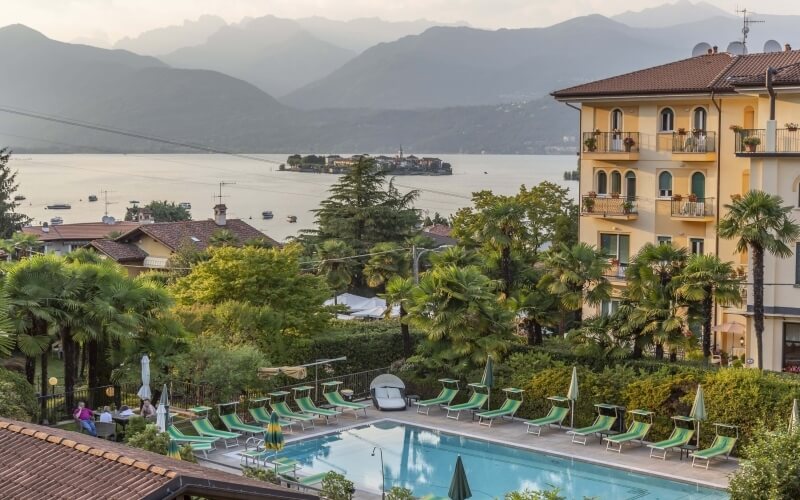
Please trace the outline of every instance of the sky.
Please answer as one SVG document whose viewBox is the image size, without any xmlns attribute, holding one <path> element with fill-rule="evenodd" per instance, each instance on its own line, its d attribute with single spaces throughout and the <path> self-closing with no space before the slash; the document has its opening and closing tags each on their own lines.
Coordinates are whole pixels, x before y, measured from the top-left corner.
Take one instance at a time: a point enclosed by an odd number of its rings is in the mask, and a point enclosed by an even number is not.
<svg viewBox="0 0 800 500">
<path fill-rule="evenodd" d="M 134 36 L 149 29 L 182 23 L 186 19 L 194 19 L 203 14 L 214 14 L 234 23 L 248 16 L 255 17 L 270 14 L 280 17 L 295 18 L 313 15 L 342 20 L 360 17 L 378 17 L 388 20 L 410 20 L 422 18 L 449 23 L 464 22 L 486 29 L 546 26 L 574 17 L 595 13 L 611 16 L 632 9 L 638 10 L 666 3 L 666 0 L 637 0 L 633 6 L 631 0 L 0 0 L 0 26 L 16 23 L 22 23 L 42 32 L 48 36 L 62 41 L 87 40 L 113 42 L 125 36 Z M 749 7 L 761 13 L 776 14 L 800 14 L 800 3 L 795 0 L 759 0 Z M 746 0 L 707 0 L 713 4 L 733 14 L 737 6 L 747 6 Z"/>
</svg>

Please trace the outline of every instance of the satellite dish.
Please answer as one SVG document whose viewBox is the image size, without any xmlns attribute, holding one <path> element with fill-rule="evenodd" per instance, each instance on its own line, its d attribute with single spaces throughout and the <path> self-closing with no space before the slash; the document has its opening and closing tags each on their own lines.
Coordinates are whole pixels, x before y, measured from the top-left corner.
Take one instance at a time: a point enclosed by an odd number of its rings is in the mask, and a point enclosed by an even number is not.
<svg viewBox="0 0 800 500">
<path fill-rule="evenodd" d="M 102 219 L 101 219 L 103 223 L 111 225 L 115 223 L 115 218 L 111 216 L 103 216 Z"/>
<path fill-rule="evenodd" d="M 764 44 L 763 51 L 764 53 L 768 53 L 781 52 L 782 48 L 781 44 L 775 40 L 769 40 Z"/>
<path fill-rule="evenodd" d="M 742 42 L 736 41 L 732 41 L 728 46 L 726 50 L 729 53 L 736 55 L 746 55 L 747 51 L 745 46 Z"/>
<path fill-rule="evenodd" d="M 696 57 L 708 54 L 711 49 L 712 49 L 711 45 L 705 42 L 697 43 L 692 50 L 692 57 Z"/>
</svg>

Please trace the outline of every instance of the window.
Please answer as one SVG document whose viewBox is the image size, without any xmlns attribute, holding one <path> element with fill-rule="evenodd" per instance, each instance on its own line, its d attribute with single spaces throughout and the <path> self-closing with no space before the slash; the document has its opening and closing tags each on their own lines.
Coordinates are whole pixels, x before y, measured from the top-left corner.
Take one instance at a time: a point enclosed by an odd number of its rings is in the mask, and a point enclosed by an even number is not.
<svg viewBox="0 0 800 500">
<path fill-rule="evenodd" d="M 659 197 L 671 197 L 673 192 L 672 189 L 672 176 L 670 172 L 664 171 L 659 174 L 658 180 L 659 178 Z"/>
<path fill-rule="evenodd" d="M 700 238 L 690 238 L 689 243 L 690 241 L 690 250 L 692 254 L 696 254 L 700 255 L 704 254 L 704 239 Z"/>
<path fill-rule="evenodd" d="M 611 113 L 611 122 L 610 124 L 612 131 L 623 131 L 623 115 L 622 110 L 618 109 L 614 109 Z"/>
<path fill-rule="evenodd" d="M 636 176 L 634 172 L 630 171 L 625 174 L 626 196 L 628 199 L 633 200 L 636 198 Z"/>
<path fill-rule="evenodd" d="M 700 107 L 694 110 L 693 119 L 693 128 L 702 131 L 706 131 L 707 112 L 704 108 Z"/>
<path fill-rule="evenodd" d="M 671 245 L 672 241 L 672 237 L 670 236 L 657 236 L 657 240 L 656 241 L 657 245 Z"/>
<path fill-rule="evenodd" d="M 699 200 L 703 200 L 705 197 L 705 177 L 703 173 L 699 172 L 695 172 L 691 177 L 691 194 L 695 195 Z"/>
<path fill-rule="evenodd" d="M 618 260 L 621 265 L 626 265 L 629 263 L 630 241 L 630 236 L 620 234 L 600 233 L 600 247 L 603 252 L 612 259 Z"/>
<path fill-rule="evenodd" d="M 597 172 L 597 194 L 607 194 L 607 174 L 603 171 Z"/>
<path fill-rule="evenodd" d="M 800 373 L 800 323 L 784 323 L 783 334 L 783 371 L 787 372 Z"/>
<path fill-rule="evenodd" d="M 661 109 L 660 118 L 660 132 L 669 132 L 673 131 L 674 127 L 674 113 L 672 109 L 668 108 Z"/>
<path fill-rule="evenodd" d="M 600 316 L 610 316 L 614 314 L 618 309 L 621 301 L 615 300 L 603 300 L 600 304 Z"/>
<path fill-rule="evenodd" d="M 611 173 L 611 194 L 621 194 L 621 180 L 622 178 L 620 172 L 616 171 Z"/>
</svg>

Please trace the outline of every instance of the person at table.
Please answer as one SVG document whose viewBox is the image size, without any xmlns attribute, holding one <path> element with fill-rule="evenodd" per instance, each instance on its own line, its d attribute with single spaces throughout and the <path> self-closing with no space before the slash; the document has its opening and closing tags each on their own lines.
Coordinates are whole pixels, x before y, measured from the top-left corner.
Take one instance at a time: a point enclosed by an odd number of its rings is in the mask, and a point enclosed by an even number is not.
<svg viewBox="0 0 800 500">
<path fill-rule="evenodd" d="M 104 406 L 98 420 L 103 423 L 113 423 L 113 419 L 110 410 L 109 406 Z"/>
<path fill-rule="evenodd" d="M 156 416 L 156 409 L 151 403 L 149 399 L 145 399 L 143 402 L 142 407 L 140 412 L 140 416 L 144 418 L 150 418 Z"/>
<path fill-rule="evenodd" d="M 73 413 L 73 417 L 79 422 L 81 427 L 87 431 L 92 436 L 97 436 L 96 428 L 93 419 L 93 412 L 87 407 L 83 401 L 80 401 L 76 409 Z"/>
<path fill-rule="evenodd" d="M 134 413 L 132 409 L 126 405 L 124 405 L 120 407 L 119 414 L 121 417 L 129 417 L 134 415 Z"/>
</svg>

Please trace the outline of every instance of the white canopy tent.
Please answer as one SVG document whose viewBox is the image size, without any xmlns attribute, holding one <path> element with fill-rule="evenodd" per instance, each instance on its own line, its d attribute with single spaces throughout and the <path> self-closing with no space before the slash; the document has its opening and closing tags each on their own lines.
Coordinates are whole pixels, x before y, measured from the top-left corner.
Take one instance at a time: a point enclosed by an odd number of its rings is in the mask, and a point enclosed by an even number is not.
<svg viewBox="0 0 800 500">
<path fill-rule="evenodd" d="M 367 318 L 378 319 L 384 317 L 387 307 L 386 301 L 378 297 L 369 298 L 363 297 L 348 293 L 344 293 L 336 297 L 336 304 L 346 306 L 349 310 L 349 314 L 342 314 L 338 315 L 338 319 L 352 319 L 356 318 L 361 319 Z M 395 317 L 399 316 L 399 306 L 392 307 L 391 317 Z M 334 305 L 334 299 L 330 299 L 325 302 L 326 307 Z"/>
</svg>

